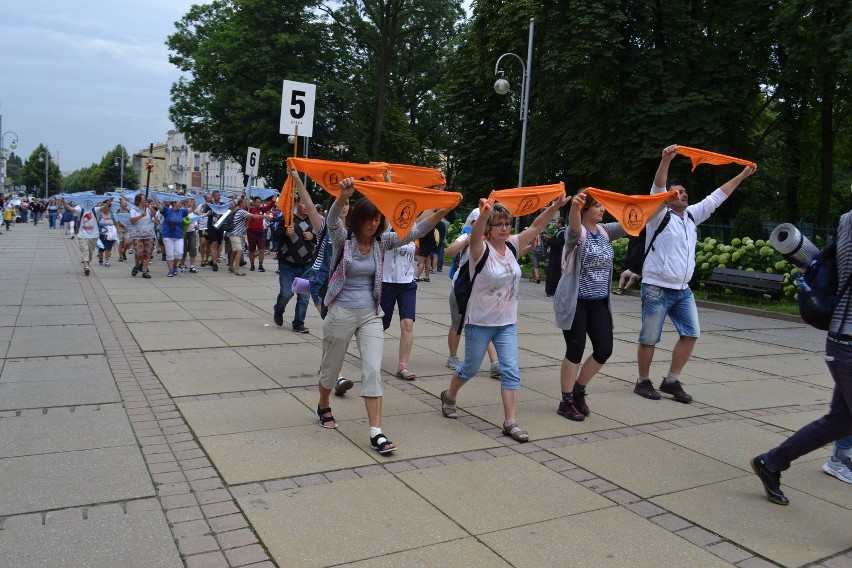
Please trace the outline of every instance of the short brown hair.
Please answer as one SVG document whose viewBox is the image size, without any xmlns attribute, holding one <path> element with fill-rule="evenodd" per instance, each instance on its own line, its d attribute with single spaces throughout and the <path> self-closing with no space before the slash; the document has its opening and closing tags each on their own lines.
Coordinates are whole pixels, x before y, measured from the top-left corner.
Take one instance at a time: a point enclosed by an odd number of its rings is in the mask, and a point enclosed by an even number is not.
<svg viewBox="0 0 852 568">
<path fill-rule="evenodd" d="M 504 205 L 498 202 L 494 202 L 491 212 L 486 222 L 485 235 L 489 235 L 495 220 L 504 218 L 508 221 L 512 221 L 512 214 Z"/>
</svg>

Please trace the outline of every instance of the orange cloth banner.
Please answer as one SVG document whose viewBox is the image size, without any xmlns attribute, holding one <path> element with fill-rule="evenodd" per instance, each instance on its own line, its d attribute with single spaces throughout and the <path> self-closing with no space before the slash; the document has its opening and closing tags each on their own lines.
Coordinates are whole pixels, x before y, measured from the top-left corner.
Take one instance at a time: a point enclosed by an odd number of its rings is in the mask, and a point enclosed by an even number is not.
<svg viewBox="0 0 852 568">
<path fill-rule="evenodd" d="M 677 194 L 676 189 L 668 192 L 645 195 L 626 195 L 590 187 L 585 190 L 587 194 L 593 198 L 604 207 L 604 209 L 616 218 L 627 233 L 632 236 L 638 236 L 645 225 L 660 209 L 664 203 Z"/>
<path fill-rule="evenodd" d="M 353 177 L 357 179 L 377 177 L 381 179 L 389 164 L 379 162 L 368 164 L 341 162 L 304 158 L 291 158 L 287 158 L 287 166 L 298 171 L 306 174 L 326 191 L 335 196 L 339 194 L 339 182 L 346 178 Z"/>
<path fill-rule="evenodd" d="M 407 236 L 421 212 L 432 209 L 452 208 L 458 205 L 463 197 L 459 192 L 449 192 L 393 183 L 379 182 L 356 181 L 354 186 L 364 197 L 370 200 L 385 216 L 400 238 Z"/>
<path fill-rule="evenodd" d="M 564 195 L 565 191 L 564 182 L 555 184 L 508 189 L 502 190 L 493 190 L 488 197 L 489 202 L 498 201 L 505 205 L 514 217 L 531 214 L 546 207 L 554 200 Z"/>
<path fill-rule="evenodd" d="M 714 165 L 721 165 L 733 163 L 751 167 L 756 169 L 757 165 L 753 162 L 725 155 L 685 146 L 678 145 L 677 149 L 677 153 L 690 158 L 693 166 L 692 171 L 699 165 L 703 163 Z"/>
<path fill-rule="evenodd" d="M 419 166 L 400 164 L 387 164 L 390 171 L 392 183 L 429 188 L 436 186 L 446 187 L 446 179 L 443 173 L 437 169 Z M 372 180 L 377 182 L 384 181 L 383 176 L 375 176 Z"/>
<path fill-rule="evenodd" d="M 294 193 L 293 181 L 289 174 L 288 174 L 284 185 L 278 197 L 277 205 L 283 216 L 284 227 L 288 227 L 292 225 L 293 212 L 294 208 Z"/>
</svg>

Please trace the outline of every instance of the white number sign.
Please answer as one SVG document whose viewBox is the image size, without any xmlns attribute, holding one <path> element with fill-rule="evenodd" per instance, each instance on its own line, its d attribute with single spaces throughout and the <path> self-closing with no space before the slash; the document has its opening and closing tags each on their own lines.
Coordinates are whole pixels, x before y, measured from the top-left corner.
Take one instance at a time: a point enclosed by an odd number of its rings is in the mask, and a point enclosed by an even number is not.
<svg viewBox="0 0 852 568">
<path fill-rule="evenodd" d="M 260 152 L 258 148 L 249 147 L 248 150 L 245 165 L 245 174 L 250 176 L 257 177 L 258 175 L 258 168 Z"/>
<path fill-rule="evenodd" d="M 296 134 L 296 127 L 298 124 L 298 136 L 311 137 L 313 128 L 316 85 L 312 84 L 283 80 L 280 127 L 278 131 L 282 134 Z"/>
</svg>

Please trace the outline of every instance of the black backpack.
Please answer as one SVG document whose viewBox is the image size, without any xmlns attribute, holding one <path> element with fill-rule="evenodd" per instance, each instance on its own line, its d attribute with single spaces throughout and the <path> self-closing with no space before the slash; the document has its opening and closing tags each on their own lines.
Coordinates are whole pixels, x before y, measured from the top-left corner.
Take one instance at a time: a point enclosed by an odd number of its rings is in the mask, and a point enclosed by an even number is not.
<svg viewBox="0 0 852 568">
<path fill-rule="evenodd" d="M 817 254 L 809 262 L 803 275 L 797 275 L 797 284 L 799 285 L 798 300 L 801 318 L 810 325 L 818 329 L 825 331 L 829 329 L 834 312 L 841 299 L 852 284 L 852 273 L 842 288 L 839 287 L 836 252 L 837 247 L 836 240 L 832 240 Z M 846 312 L 850 308 L 847 303 Z"/>
<path fill-rule="evenodd" d="M 453 282 L 453 291 L 461 318 L 457 332 L 461 333 L 463 328 L 466 310 L 471 294 L 473 284 L 477 276 L 482 270 L 490 252 L 490 248 L 486 246 L 481 259 L 476 264 L 473 277 L 471 277 L 469 268 L 470 260 L 469 256 L 460 266 L 455 279 Z M 511 243 L 507 241 L 506 245 L 517 259 L 517 251 Z"/>
<path fill-rule="evenodd" d="M 672 214 L 672 209 L 667 209 L 663 219 L 653 234 L 650 243 L 645 247 L 647 232 L 647 227 L 643 228 L 639 235 L 635 237 L 629 237 L 628 247 L 625 259 L 625 267 L 635 274 L 641 276 L 645 259 L 650 251 L 654 250 L 654 243 L 659 234 L 665 229 L 669 222 Z M 695 222 L 691 213 L 687 211 L 689 219 Z"/>
</svg>

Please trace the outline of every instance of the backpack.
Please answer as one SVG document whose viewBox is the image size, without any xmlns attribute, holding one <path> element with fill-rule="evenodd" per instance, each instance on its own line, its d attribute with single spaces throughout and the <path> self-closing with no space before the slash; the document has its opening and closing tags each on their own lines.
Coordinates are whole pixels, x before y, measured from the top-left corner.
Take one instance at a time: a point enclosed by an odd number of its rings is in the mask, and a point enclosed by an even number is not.
<svg viewBox="0 0 852 568">
<path fill-rule="evenodd" d="M 816 328 L 825 331 L 829 329 L 834 312 L 838 304 L 852 283 L 852 273 L 842 288 L 839 288 L 836 252 L 837 246 L 835 238 L 812 258 L 805 269 L 804 274 L 800 273 L 796 275 L 796 281 L 799 286 L 798 299 L 800 314 L 803 321 Z M 846 312 L 850 308 L 847 303 Z"/>
<path fill-rule="evenodd" d="M 230 210 L 230 213 L 223 223 L 219 226 L 219 231 L 223 233 L 232 231 L 234 227 L 234 219 L 236 210 Z"/>
<path fill-rule="evenodd" d="M 477 275 L 481 272 L 484 266 L 490 252 L 490 247 L 486 246 L 481 259 L 477 263 L 474 270 L 474 274 L 471 278 L 469 267 L 470 261 L 469 257 L 463 262 L 459 268 L 458 273 L 453 283 L 453 291 L 461 318 L 457 332 L 460 334 L 463 328 L 466 310 L 471 295 L 472 287 Z M 513 254 L 517 259 L 517 251 L 513 245 L 507 241 L 506 244 Z"/>
<path fill-rule="evenodd" d="M 672 214 L 672 209 L 667 209 L 663 219 L 653 234 L 650 242 L 646 248 L 645 245 L 647 234 L 647 227 L 643 228 L 638 236 L 634 237 L 629 237 L 628 247 L 625 259 L 625 267 L 635 274 L 641 276 L 645 259 L 650 251 L 654 250 L 653 245 L 658 235 L 665 229 L 669 222 Z M 691 213 L 687 211 L 689 219 L 695 222 Z"/>
</svg>

